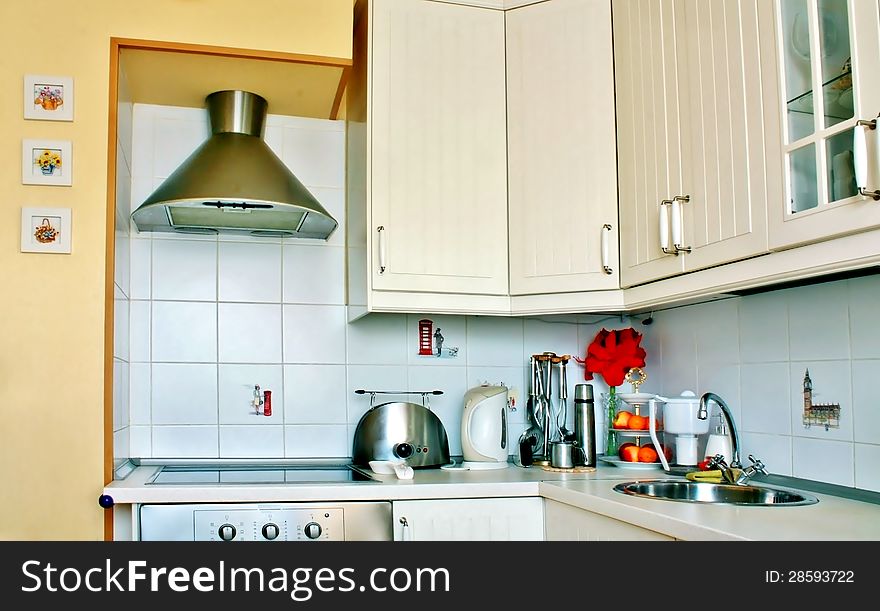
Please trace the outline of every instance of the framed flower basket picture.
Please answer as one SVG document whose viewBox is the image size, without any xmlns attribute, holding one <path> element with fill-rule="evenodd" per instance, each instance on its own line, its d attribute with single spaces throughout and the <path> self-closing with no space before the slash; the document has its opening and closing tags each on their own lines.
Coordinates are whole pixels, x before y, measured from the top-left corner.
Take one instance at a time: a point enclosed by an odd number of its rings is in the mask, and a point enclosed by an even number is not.
<svg viewBox="0 0 880 611">
<path fill-rule="evenodd" d="M 46 140 L 24 139 L 22 147 L 22 184 L 72 186 L 72 161 L 71 141 L 63 140 Z"/>
<path fill-rule="evenodd" d="M 74 97 L 73 78 L 65 76 L 28 75 L 24 76 L 24 119 L 64 121 L 73 121 L 74 111 Z"/>
<path fill-rule="evenodd" d="M 72 214 L 70 208 L 23 207 L 21 217 L 21 252 L 68 254 L 71 252 L 71 224 Z"/>
</svg>

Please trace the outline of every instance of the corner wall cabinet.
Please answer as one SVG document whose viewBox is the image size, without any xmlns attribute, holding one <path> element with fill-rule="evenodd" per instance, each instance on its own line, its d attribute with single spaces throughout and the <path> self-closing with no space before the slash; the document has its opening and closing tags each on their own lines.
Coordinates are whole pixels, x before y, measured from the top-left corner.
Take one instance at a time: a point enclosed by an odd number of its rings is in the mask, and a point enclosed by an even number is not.
<svg viewBox="0 0 880 611">
<path fill-rule="evenodd" d="M 781 197 L 778 102 L 773 6 L 759 0 L 735 2 L 703 2 L 699 0 L 613 0 L 617 94 L 622 262 L 622 286 L 630 286 L 748 258 L 768 251 L 766 205 Z"/>
<path fill-rule="evenodd" d="M 783 248 L 865 230 L 880 226 L 880 202 L 874 199 L 880 189 L 880 151 L 875 120 L 880 112 L 880 7 L 876 0 L 776 0 L 779 35 L 778 56 L 784 132 L 785 197 L 770 208 L 771 248 Z"/>
</svg>

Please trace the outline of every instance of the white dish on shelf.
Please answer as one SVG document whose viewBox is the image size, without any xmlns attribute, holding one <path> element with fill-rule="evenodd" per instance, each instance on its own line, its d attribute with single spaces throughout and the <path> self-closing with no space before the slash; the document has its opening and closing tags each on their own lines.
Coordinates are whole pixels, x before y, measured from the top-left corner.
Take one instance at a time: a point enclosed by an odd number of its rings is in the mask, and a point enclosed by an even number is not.
<svg viewBox="0 0 880 611">
<path fill-rule="evenodd" d="M 620 434 L 621 437 L 649 437 L 651 432 L 647 429 L 634 430 L 634 429 L 613 429 L 608 429 L 614 432 Z M 663 433 L 662 429 L 658 428 L 657 431 L 659 433 Z"/>
<path fill-rule="evenodd" d="M 617 457 L 611 456 L 600 456 L 599 459 L 606 463 L 617 467 L 638 470 L 659 470 L 663 468 L 660 462 L 652 463 L 632 462 L 624 461 Z"/>
<path fill-rule="evenodd" d="M 637 404 L 642 405 L 647 404 L 649 400 L 659 397 L 656 394 L 640 392 L 641 393 L 617 393 L 616 396 L 621 400 L 628 404 Z"/>
</svg>

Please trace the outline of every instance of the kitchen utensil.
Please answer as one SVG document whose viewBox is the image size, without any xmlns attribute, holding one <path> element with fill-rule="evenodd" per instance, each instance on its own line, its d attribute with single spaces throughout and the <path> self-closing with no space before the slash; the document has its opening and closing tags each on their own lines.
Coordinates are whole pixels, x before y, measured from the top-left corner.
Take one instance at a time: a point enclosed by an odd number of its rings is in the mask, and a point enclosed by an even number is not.
<svg viewBox="0 0 880 611">
<path fill-rule="evenodd" d="M 580 462 L 583 463 L 583 449 L 577 446 L 572 441 L 555 441 L 551 443 L 551 452 L 550 465 L 555 468 L 573 468 L 576 464 L 576 456 L 580 455 Z"/>
<path fill-rule="evenodd" d="M 582 450 L 582 466 L 596 466 L 596 435 L 594 407 L 593 388 L 591 384 L 579 384 L 575 386 L 574 409 L 575 422 L 574 427 L 574 444 Z"/>
<path fill-rule="evenodd" d="M 729 465 L 732 461 L 732 448 L 731 439 L 724 422 L 716 426 L 713 433 L 709 435 L 707 442 L 706 448 L 703 454 L 708 457 L 721 454 Z"/>
<path fill-rule="evenodd" d="M 574 435 L 566 429 L 567 415 L 567 364 L 570 357 L 567 355 L 555 359 L 559 369 L 558 381 L 559 379 L 559 411 L 557 414 L 557 427 L 560 433 L 561 440 L 574 440 Z"/>
<path fill-rule="evenodd" d="M 441 421 L 427 406 L 409 402 L 389 402 L 371 407 L 359 420 L 354 434 L 352 460 L 356 465 L 368 465 L 370 461 L 381 460 L 402 461 L 414 468 L 439 466 L 450 462 L 447 433 Z M 410 392 L 375 391 L 355 390 L 356 394 L 370 394 L 372 399 L 378 394 L 422 394 L 425 404 L 429 395 L 442 393 L 442 391 Z"/>
<path fill-rule="evenodd" d="M 484 385 L 469 389 L 464 396 L 464 407 L 461 422 L 461 437 L 463 466 L 473 469 L 498 469 L 509 467 L 507 442 L 508 424 L 507 410 L 508 404 L 508 388 L 504 386 Z"/>
</svg>

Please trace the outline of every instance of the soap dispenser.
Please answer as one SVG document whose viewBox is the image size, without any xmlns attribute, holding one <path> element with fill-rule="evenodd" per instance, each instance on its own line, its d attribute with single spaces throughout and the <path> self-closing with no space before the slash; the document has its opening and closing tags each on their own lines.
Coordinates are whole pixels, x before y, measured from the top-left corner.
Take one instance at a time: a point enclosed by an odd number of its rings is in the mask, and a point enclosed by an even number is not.
<svg viewBox="0 0 880 611">
<path fill-rule="evenodd" d="M 731 439 L 727 427 L 722 421 L 713 430 L 708 439 L 705 452 L 706 457 L 712 457 L 718 454 L 723 455 L 726 462 L 730 464 L 732 457 L 732 452 Z"/>
</svg>

